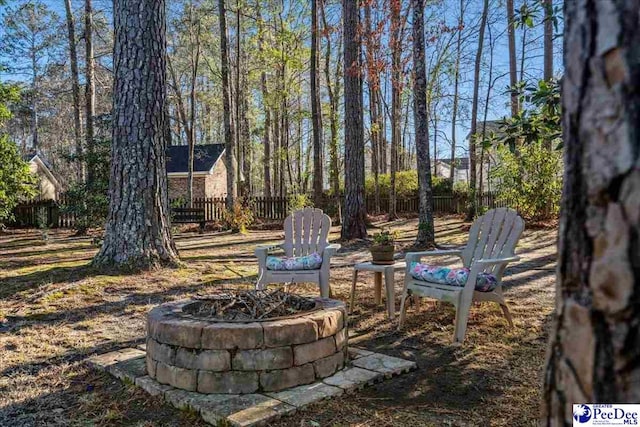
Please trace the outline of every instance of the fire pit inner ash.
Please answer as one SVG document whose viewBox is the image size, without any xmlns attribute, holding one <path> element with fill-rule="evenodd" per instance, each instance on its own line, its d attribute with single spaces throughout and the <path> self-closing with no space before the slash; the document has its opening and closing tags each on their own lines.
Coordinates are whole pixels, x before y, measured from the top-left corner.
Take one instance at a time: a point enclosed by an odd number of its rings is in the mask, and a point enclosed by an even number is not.
<svg viewBox="0 0 640 427">
<path fill-rule="evenodd" d="M 314 299 L 301 296 L 286 292 L 281 289 L 273 290 L 231 291 L 220 294 L 196 298 L 199 300 L 184 307 L 183 312 L 197 318 L 228 321 L 246 321 L 268 319 L 291 316 L 310 312 L 316 309 L 317 305 Z"/>
</svg>

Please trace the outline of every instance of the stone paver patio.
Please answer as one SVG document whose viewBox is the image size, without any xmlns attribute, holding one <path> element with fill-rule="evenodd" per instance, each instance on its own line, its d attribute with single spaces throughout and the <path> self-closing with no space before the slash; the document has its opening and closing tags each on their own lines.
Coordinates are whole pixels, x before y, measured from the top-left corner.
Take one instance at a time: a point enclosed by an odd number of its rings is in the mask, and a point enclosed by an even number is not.
<svg viewBox="0 0 640 427">
<path fill-rule="evenodd" d="M 139 346 L 94 356 L 88 359 L 88 364 L 95 369 L 103 370 L 123 381 L 134 384 L 153 396 L 160 396 L 167 402 L 179 409 L 190 409 L 198 413 L 205 422 L 215 425 L 225 421 L 231 425 L 241 427 L 260 426 L 286 415 L 291 415 L 309 405 L 325 399 L 336 398 L 363 388 L 368 385 L 408 372 L 416 368 L 415 362 L 353 347 L 349 349 L 349 356 L 351 360 L 344 369 L 322 380 L 276 392 L 244 394 L 204 394 L 182 390 L 157 382 L 147 374 L 145 364 L 145 346 Z"/>
</svg>

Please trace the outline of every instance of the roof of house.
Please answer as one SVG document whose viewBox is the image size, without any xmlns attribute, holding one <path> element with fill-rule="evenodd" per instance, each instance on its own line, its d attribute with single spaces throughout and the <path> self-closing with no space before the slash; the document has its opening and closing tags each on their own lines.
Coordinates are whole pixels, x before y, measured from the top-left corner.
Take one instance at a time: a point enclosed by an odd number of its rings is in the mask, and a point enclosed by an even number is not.
<svg viewBox="0 0 640 427">
<path fill-rule="evenodd" d="M 453 160 L 455 161 L 456 169 L 464 170 L 468 170 L 469 168 L 469 158 L 467 157 L 460 157 Z M 451 160 L 450 158 L 444 159 L 445 158 L 441 159 L 438 160 L 440 160 L 444 163 L 448 165 L 451 165 Z"/>
<path fill-rule="evenodd" d="M 225 148 L 224 144 L 209 144 L 207 145 L 196 145 L 194 148 L 194 157 L 193 166 L 194 172 L 209 172 L 220 158 L 223 153 Z M 188 172 L 189 149 L 188 145 L 181 145 L 179 146 L 169 146 L 167 149 L 167 173 L 184 173 Z"/>
<path fill-rule="evenodd" d="M 35 150 L 21 156 L 24 162 L 31 163 L 37 163 L 48 177 L 52 184 L 59 189 L 62 187 L 58 178 L 54 173 L 52 166 L 40 152 Z"/>
</svg>

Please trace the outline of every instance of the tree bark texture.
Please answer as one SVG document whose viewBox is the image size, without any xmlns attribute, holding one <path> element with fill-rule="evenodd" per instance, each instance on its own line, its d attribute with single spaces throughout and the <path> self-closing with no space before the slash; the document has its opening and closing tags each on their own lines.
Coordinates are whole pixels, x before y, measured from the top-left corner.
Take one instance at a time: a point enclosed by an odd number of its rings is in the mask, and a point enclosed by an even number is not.
<svg viewBox="0 0 640 427">
<path fill-rule="evenodd" d="M 344 68 L 345 130 L 345 196 L 341 234 L 341 238 L 345 240 L 360 238 L 366 238 L 366 210 L 364 196 L 364 139 L 363 116 L 363 103 L 361 51 L 359 7 L 359 2 L 351 0 L 343 0 Z"/>
<path fill-rule="evenodd" d="M 222 85 L 223 99 L 223 106 L 225 145 L 225 161 L 227 172 L 227 194 L 226 203 L 228 209 L 232 209 L 237 196 L 236 173 L 235 148 L 235 136 L 232 128 L 231 117 L 231 86 L 229 77 L 229 60 L 228 41 L 226 21 L 226 15 L 225 0 L 218 0 L 219 14 L 220 38 L 221 64 Z"/>
<path fill-rule="evenodd" d="M 316 207 L 321 207 L 323 200 L 323 175 L 322 152 L 323 141 L 322 122 L 322 114 L 319 83 L 319 57 L 318 40 L 319 36 L 318 17 L 318 2 L 322 0 L 311 0 L 311 7 L 312 20 L 311 31 L 311 48 L 310 71 L 311 107 L 312 112 L 313 144 L 313 160 L 314 164 L 313 175 L 313 187 L 314 203 Z"/>
<path fill-rule="evenodd" d="M 150 268 L 163 264 L 174 264 L 178 256 L 170 231 L 167 191 L 166 162 L 165 117 L 164 110 L 166 99 L 166 14 L 164 0 L 114 0 L 114 25 L 115 29 L 114 60 L 113 141 L 109 194 L 110 204 L 103 245 L 93 261 L 96 266 L 111 266 L 124 269 Z"/>
<path fill-rule="evenodd" d="M 415 139 L 417 158 L 417 164 L 419 195 L 419 223 L 418 232 L 415 244 L 418 247 L 431 247 L 435 244 L 432 206 L 433 200 L 431 182 L 431 170 L 429 148 L 429 141 L 427 103 L 427 91 L 424 30 L 424 0 L 412 0 L 411 4 L 413 13 L 413 50 L 414 72 L 413 91 Z"/>
<path fill-rule="evenodd" d="M 75 153 L 78 158 L 77 178 L 79 182 L 83 182 L 85 178 L 85 172 L 83 156 L 82 130 L 80 96 L 79 77 L 77 51 L 74 16 L 73 15 L 71 0 L 65 0 L 66 19 L 68 35 L 71 76 L 73 104 L 74 126 L 74 131 Z"/>
<path fill-rule="evenodd" d="M 576 0 L 565 2 L 564 58 L 565 72 L 562 92 L 565 165 L 559 244 L 556 307 L 546 369 L 543 408 L 543 425 L 572 426 L 572 403 L 637 403 L 640 399 L 640 344 L 640 91 L 640 26 L 640 3 L 635 0 L 606 1 Z"/>
</svg>

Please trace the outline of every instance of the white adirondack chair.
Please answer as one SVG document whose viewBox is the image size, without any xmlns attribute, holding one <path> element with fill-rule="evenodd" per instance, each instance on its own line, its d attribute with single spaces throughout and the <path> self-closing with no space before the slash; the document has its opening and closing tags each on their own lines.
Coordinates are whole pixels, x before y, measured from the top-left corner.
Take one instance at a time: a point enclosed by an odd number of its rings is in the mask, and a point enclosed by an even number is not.
<svg viewBox="0 0 640 427">
<path fill-rule="evenodd" d="M 514 210 L 503 208 L 491 210 L 476 220 L 471 227 L 468 242 L 464 249 L 456 250 L 439 250 L 407 253 L 404 290 L 401 302 L 399 325 L 398 329 L 402 328 L 406 315 L 406 299 L 412 296 L 433 298 L 454 304 L 456 308 L 454 342 L 460 342 L 464 340 L 470 308 L 472 301 L 487 301 L 499 304 L 510 326 L 513 327 L 511 315 L 504 299 L 502 287 L 502 276 L 507 264 L 521 259 L 515 253 L 515 247 L 524 229 L 524 221 Z M 423 257 L 455 255 L 460 257 L 464 266 L 470 269 L 467 281 L 464 287 L 427 282 L 413 278 L 410 272 L 411 262 L 419 262 Z M 497 286 L 490 292 L 475 291 L 476 280 L 480 271 L 492 274 L 497 278 Z"/>
<path fill-rule="evenodd" d="M 329 244 L 327 239 L 331 226 L 331 219 L 319 209 L 305 208 L 294 212 L 286 218 L 284 223 L 285 239 L 283 244 L 272 246 L 259 246 L 254 250 L 259 262 L 259 277 L 255 289 L 264 289 L 268 283 L 318 283 L 322 297 L 328 298 L 330 293 L 330 260 L 334 253 L 340 248 L 340 244 Z M 283 249 L 286 257 L 300 257 L 309 255 L 317 252 L 322 258 L 322 263 L 319 269 L 313 270 L 267 270 L 267 257 L 270 251 L 275 249 Z"/>
</svg>

